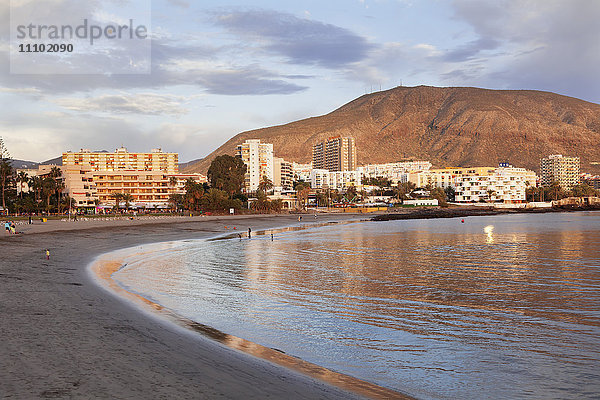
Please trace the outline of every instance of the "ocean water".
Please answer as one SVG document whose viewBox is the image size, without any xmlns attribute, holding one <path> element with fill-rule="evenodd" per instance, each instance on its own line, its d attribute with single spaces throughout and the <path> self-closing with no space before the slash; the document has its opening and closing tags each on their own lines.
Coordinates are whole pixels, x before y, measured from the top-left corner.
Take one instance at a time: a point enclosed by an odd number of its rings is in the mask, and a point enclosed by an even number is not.
<svg viewBox="0 0 600 400">
<path fill-rule="evenodd" d="M 144 248 L 144 255 L 132 254 L 127 260 L 127 266 L 112 276 L 120 285 L 186 317 L 225 332 L 284 352 L 322 366 L 424 399 L 600 398 L 600 212 L 531 215 L 525 214 L 465 218 L 465 224 L 458 219 L 420 220 L 334 224 L 300 230 L 274 231 L 248 239 L 196 240 L 165 243 Z"/>
</svg>

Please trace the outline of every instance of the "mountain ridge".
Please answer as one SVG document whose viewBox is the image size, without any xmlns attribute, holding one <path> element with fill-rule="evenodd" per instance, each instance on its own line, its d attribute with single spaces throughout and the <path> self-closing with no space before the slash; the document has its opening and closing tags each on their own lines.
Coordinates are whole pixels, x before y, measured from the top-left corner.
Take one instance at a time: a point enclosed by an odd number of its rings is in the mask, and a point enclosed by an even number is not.
<svg viewBox="0 0 600 400">
<path fill-rule="evenodd" d="M 232 138 L 206 157 L 185 167 L 184 172 L 206 172 L 213 158 L 222 154 L 234 154 L 236 145 L 247 139 L 257 139 L 274 145 L 274 155 L 290 161 L 310 162 L 312 144 L 332 136 L 343 135 L 355 137 L 359 164 L 392 162 L 402 159 L 419 159 L 431 161 L 436 167 L 496 165 L 500 162 L 508 162 L 516 166 L 539 171 L 539 162 L 542 157 L 558 153 L 582 158 L 582 171 L 600 173 L 600 166 L 591 163 L 600 161 L 600 105 L 575 98 L 544 91 L 526 90 L 500 90 L 465 87 L 447 87 L 418 86 L 414 87 L 398 87 L 361 96 L 326 114 L 280 125 L 242 132 Z"/>
</svg>

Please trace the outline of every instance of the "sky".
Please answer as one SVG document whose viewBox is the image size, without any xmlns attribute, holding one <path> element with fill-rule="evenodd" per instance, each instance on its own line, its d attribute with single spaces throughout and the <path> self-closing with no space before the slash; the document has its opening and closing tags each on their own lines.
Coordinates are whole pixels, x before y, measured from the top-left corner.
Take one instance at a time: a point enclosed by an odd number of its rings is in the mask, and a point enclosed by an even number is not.
<svg viewBox="0 0 600 400">
<path fill-rule="evenodd" d="M 123 145 L 131 151 L 148 151 L 153 148 L 179 153 L 180 163 L 203 157 L 240 132 L 325 114 L 366 93 L 401 86 L 471 86 L 498 89 L 531 89 L 549 91 L 600 104 L 600 0 L 386 0 L 254 1 L 250 2 L 173 0 L 0 0 L 0 134 L 13 158 L 40 162 L 80 148 L 111 151 Z M 77 23 L 82 15 L 100 23 L 133 19 L 148 24 L 147 49 L 138 43 L 116 44 L 100 38 L 94 47 L 75 46 L 73 54 L 59 56 L 62 63 L 58 71 L 36 63 L 33 55 L 22 55 L 20 67 L 14 65 L 14 25 L 18 15 L 25 15 L 38 23 Z M 140 69 L 122 72 L 119 67 L 135 66 Z"/>
</svg>

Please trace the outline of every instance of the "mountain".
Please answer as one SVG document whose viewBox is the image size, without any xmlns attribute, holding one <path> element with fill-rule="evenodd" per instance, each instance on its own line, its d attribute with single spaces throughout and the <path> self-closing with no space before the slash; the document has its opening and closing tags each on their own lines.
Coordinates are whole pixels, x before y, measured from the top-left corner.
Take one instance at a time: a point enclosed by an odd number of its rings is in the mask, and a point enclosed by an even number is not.
<svg viewBox="0 0 600 400">
<path fill-rule="evenodd" d="M 40 163 L 38 162 L 28 161 L 24 160 L 12 159 L 11 163 L 14 169 L 37 169 L 39 165 L 62 165 L 62 156 L 55 158 Z"/>
<path fill-rule="evenodd" d="M 61 156 L 39 163 L 42 165 L 62 165 L 62 156 Z"/>
<path fill-rule="evenodd" d="M 38 164 L 40 163 L 29 161 L 15 159 L 11 159 L 10 161 L 13 168 L 20 169 L 28 169 L 37 168 Z"/>
<path fill-rule="evenodd" d="M 184 171 L 206 173 L 211 161 L 218 155 L 235 153 L 236 146 L 247 139 L 257 139 L 274 145 L 274 154 L 287 160 L 305 163 L 310 161 L 312 145 L 321 140 L 338 135 L 354 136 L 356 142 L 358 163 L 363 164 L 392 162 L 407 159 L 431 161 L 436 167 L 463 166 L 493 166 L 503 162 L 538 171 L 541 158 L 551 154 L 580 156 L 582 171 L 600 173 L 600 105 L 553 93 L 529 90 L 494 90 L 466 87 L 446 88 L 419 86 L 415 87 L 399 87 L 362 96 L 328 114 L 282 125 L 239 133 L 205 158 L 188 166 Z"/>
</svg>

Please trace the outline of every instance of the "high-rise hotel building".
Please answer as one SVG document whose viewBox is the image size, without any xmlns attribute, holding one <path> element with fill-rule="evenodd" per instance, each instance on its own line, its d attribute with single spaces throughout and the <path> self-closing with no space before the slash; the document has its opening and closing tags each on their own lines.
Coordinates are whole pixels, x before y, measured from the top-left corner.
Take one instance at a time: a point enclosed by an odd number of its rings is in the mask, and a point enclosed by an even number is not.
<svg viewBox="0 0 600 400">
<path fill-rule="evenodd" d="M 313 145 L 313 163 L 312 168 L 317 169 L 323 169 L 331 171 L 351 171 L 355 170 L 357 166 L 356 157 L 356 150 L 354 138 L 337 136 L 329 138 L 325 141 Z"/>
<path fill-rule="evenodd" d="M 556 180 L 564 190 L 569 190 L 580 183 L 580 161 L 579 157 L 566 157 L 557 153 L 556 155 L 551 155 L 541 160 L 541 186 L 549 186 Z"/>
<path fill-rule="evenodd" d="M 273 144 L 261 143 L 259 139 L 250 139 L 237 146 L 236 155 L 247 165 L 247 170 L 245 180 L 245 190 L 248 192 L 256 191 L 264 176 L 273 183 L 274 179 L 273 168 L 274 170 L 273 149 Z"/>
</svg>

